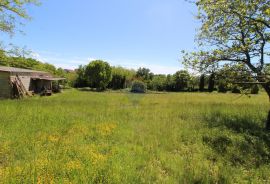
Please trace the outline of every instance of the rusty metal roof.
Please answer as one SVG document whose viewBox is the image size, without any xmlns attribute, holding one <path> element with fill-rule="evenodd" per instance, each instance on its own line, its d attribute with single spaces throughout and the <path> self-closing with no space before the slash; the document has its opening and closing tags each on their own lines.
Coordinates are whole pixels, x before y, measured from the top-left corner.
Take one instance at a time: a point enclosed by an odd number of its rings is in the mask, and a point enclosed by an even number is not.
<svg viewBox="0 0 270 184">
<path fill-rule="evenodd" d="M 28 69 L 17 68 L 13 67 L 0 66 L 0 71 L 7 72 L 12 72 L 17 73 L 15 72 L 20 73 L 38 73 L 47 74 L 48 72 L 41 71 L 37 71 Z"/>
<path fill-rule="evenodd" d="M 41 80 L 54 81 L 66 80 L 66 78 L 62 78 L 50 77 L 31 77 L 31 79 L 36 80 Z"/>
</svg>

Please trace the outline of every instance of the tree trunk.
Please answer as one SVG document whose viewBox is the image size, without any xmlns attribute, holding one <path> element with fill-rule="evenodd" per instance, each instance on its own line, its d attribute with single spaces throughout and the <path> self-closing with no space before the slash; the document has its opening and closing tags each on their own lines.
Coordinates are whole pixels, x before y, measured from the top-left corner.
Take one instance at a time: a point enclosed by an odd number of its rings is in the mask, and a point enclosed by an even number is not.
<svg viewBox="0 0 270 184">
<path fill-rule="evenodd" d="M 268 83 L 262 85 L 266 92 L 267 92 L 269 100 L 270 102 L 270 84 Z M 266 128 L 265 126 L 266 130 L 270 131 L 270 110 L 269 110 L 267 119 L 266 124 Z"/>
<path fill-rule="evenodd" d="M 270 110 L 268 113 L 268 117 L 266 123 L 266 127 L 265 127 L 267 131 L 270 131 Z"/>
</svg>

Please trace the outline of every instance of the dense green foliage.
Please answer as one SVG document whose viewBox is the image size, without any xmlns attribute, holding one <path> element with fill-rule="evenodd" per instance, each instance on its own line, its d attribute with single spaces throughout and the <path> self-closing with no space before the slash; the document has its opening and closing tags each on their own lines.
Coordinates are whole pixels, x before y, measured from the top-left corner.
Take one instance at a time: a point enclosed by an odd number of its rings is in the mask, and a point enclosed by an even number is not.
<svg viewBox="0 0 270 184">
<path fill-rule="evenodd" d="M 188 87 L 188 83 L 190 79 L 190 76 L 188 72 L 184 70 L 180 70 L 182 71 L 177 71 L 173 76 L 175 83 L 175 91 L 182 91 L 184 90 Z"/>
<path fill-rule="evenodd" d="M 258 94 L 259 93 L 259 89 L 258 85 L 254 85 L 251 89 L 251 94 Z"/>
<path fill-rule="evenodd" d="M 112 67 L 112 79 L 109 84 L 109 88 L 116 89 L 123 89 L 131 86 L 132 81 L 135 75 L 135 71 L 133 70 L 126 69 L 122 67 Z"/>
<path fill-rule="evenodd" d="M 191 74 L 186 70 L 181 70 L 172 75 L 157 74 L 153 74 L 150 69 L 144 68 L 140 68 L 136 71 L 128 69 L 121 67 L 111 67 L 111 79 L 106 78 L 106 88 L 117 90 L 118 89 L 131 88 L 133 81 L 141 81 L 146 84 L 148 90 L 157 91 L 170 91 L 174 92 L 187 91 L 204 91 L 204 87 L 208 87 L 208 91 L 211 92 L 215 90 L 222 92 L 232 91 L 235 85 L 239 90 L 245 90 L 250 92 L 252 85 L 248 85 L 234 84 L 235 79 L 240 79 L 244 78 L 249 81 L 253 82 L 254 80 L 250 72 L 245 70 L 242 66 L 234 65 L 225 65 L 222 67 L 216 69 L 214 73 L 206 73 L 199 76 Z M 97 88 L 97 85 L 101 83 L 105 79 L 91 76 L 89 77 L 90 74 L 96 75 L 97 74 L 104 76 L 108 76 L 101 73 L 99 67 L 93 68 L 91 72 L 86 73 L 87 66 L 80 66 L 77 70 L 77 77 L 74 86 L 79 88 L 88 87 Z M 239 69 L 243 70 L 240 73 Z M 91 77 L 92 82 L 89 81 Z"/>
<path fill-rule="evenodd" d="M 15 30 L 17 25 L 22 23 L 21 20 L 26 19 L 30 19 L 25 7 L 28 5 L 33 4 L 37 5 L 38 4 L 38 0 L 1 0 L 0 3 L 0 31 L 3 32 L 7 33 L 12 35 L 13 34 Z"/>
<path fill-rule="evenodd" d="M 211 73 L 213 74 L 210 74 L 208 82 L 208 90 L 209 92 L 213 92 L 214 91 L 215 83 L 215 73 Z"/>
<path fill-rule="evenodd" d="M 94 60 L 96 61 L 92 61 L 86 66 L 85 71 L 85 75 L 87 80 L 88 80 L 90 87 L 97 88 L 98 90 L 102 90 L 106 89 L 108 85 L 111 80 L 112 76 L 112 71 L 111 66 L 107 62 L 100 60 Z"/>
<path fill-rule="evenodd" d="M 269 183 L 270 167 L 270 140 L 269 133 L 265 132 L 263 128 L 268 106 L 267 95 L 263 94 L 254 96 L 238 98 L 238 96 L 231 94 L 184 93 L 152 94 L 141 95 L 128 93 L 103 93 L 81 92 L 72 90 L 50 97 L 25 99 L 20 101 L 4 100 L 0 102 L 0 114 L 1 118 L 0 127 L 0 183 L 171 183 Z"/>
<path fill-rule="evenodd" d="M 131 92 L 136 93 L 145 93 L 147 89 L 147 87 L 145 83 L 141 81 L 136 80 L 132 82 L 131 91 Z"/>
<path fill-rule="evenodd" d="M 184 60 L 185 64 L 200 70 L 204 70 L 220 62 L 241 64 L 248 68 L 255 80 L 262 82 L 266 82 L 262 85 L 270 97 L 270 90 L 268 73 L 265 71 L 267 58 L 269 54 L 270 35 L 270 0 L 256 0 L 252 1 L 248 0 L 222 0 L 218 1 L 208 0 L 199 0 L 195 2 L 199 11 L 197 17 L 201 23 L 201 27 L 198 34 L 198 43 L 200 47 L 198 52 L 186 53 L 184 51 Z M 244 82 L 249 82 L 244 79 L 241 80 Z"/>
<path fill-rule="evenodd" d="M 154 74 L 150 72 L 150 69 L 146 68 L 139 68 L 136 72 L 136 77 L 147 82 L 148 81 L 152 80 L 154 75 Z"/>
<path fill-rule="evenodd" d="M 203 92 L 205 89 L 205 76 L 203 73 L 200 77 L 199 90 L 199 91 Z"/>
<path fill-rule="evenodd" d="M 120 67 L 112 67 L 107 63 L 103 61 L 94 61 L 85 66 L 81 66 L 75 71 L 69 70 L 65 70 L 61 68 L 57 68 L 51 64 L 47 63 L 43 63 L 35 59 L 23 57 L 22 56 L 18 57 L 8 55 L 2 50 L 0 50 L 0 66 L 8 66 L 35 70 L 46 71 L 56 76 L 63 77 L 67 79 L 65 84 L 69 86 L 78 88 L 87 87 L 97 88 L 99 90 L 103 90 L 107 88 L 114 89 L 114 90 L 127 88 L 131 88 L 132 82 L 135 80 L 139 80 L 147 84 L 147 89 L 155 91 L 172 91 L 176 92 L 183 91 L 198 91 L 202 82 L 200 77 L 192 74 L 185 70 L 181 70 L 172 75 L 153 74 L 149 69 L 143 68 L 139 68 L 137 71 Z M 240 73 L 239 70 L 240 66 L 232 65 L 234 66 L 225 65 L 221 68 L 216 70 L 215 74 L 210 75 L 208 74 L 203 74 L 205 84 L 209 83 L 209 91 L 211 92 L 215 90 L 215 84 L 218 86 L 222 85 L 226 86 L 226 91 L 232 90 L 233 85 L 233 81 L 236 77 L 240 79 L 244 78 L 249 81 L 253 82 L 255 80 L 251 77 L 251 73 L 242 68 Z M 240 89 L 251 90 L 252 85 L 236 85 Z"/>
</svg>

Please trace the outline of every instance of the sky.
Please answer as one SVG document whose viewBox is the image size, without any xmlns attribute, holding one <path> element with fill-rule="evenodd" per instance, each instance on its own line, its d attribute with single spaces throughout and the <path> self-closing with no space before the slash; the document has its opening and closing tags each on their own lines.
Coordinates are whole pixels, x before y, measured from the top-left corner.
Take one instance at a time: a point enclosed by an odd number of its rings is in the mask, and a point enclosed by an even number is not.
<svg viewBox="0 0 270 184">
<path fill-rule="evenodd" d="M 32 51 L 32 56 L 43 62 L 47 62 L 66 69 L 74 69 L 81 65 L 86 65 L 92 60 L 99 59 L 104 60 L 115 66 L 121 66 L 136 69 L 140 67 L 146 67 L 156 74 L 171 74 L 183 68 L 181 64 L 181 50 L 186 50 L 190 51 L 195 49 L 196 45 L 194 41 L 198 24 L 197 20 L 195 19 L 196 9 L 193 5 L 183 0 L 76 0 L 41 0 L 42 5 L 37 7 L 32 6 L 27 8 L 33 20 L 26 22 L 25 26 L 19 27 L 25 34 L 17 33 L 11 39 L 10 36 L 1 34 L 4 39 L 5 43 L 12 43 L 21 47 L 25 46 Z"/>
</svg>

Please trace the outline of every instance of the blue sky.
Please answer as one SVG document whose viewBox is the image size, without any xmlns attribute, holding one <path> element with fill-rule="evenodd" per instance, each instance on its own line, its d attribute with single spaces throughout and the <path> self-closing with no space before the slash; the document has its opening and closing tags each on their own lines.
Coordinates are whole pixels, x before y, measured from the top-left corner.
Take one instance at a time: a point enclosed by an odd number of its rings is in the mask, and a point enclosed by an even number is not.
<svg viewBox="0 0 270 184">
<path fill-rule="evenodd" d="M 129 68 L 137 68 L 141 66 L 149 68 L 155 73 L 173 73 L 182 68 L 180 61 L 180 50 L 193 50 L 197 44 L 194 43 L 195 31 L 199 23 L 195 20 L 196 8 L 183 0 L 77 0 L 41 0 L 42 5 L 38 7 L 29 7 L 29 12 L 33 19 L 21 28 L 25 34 L 18 33 L 10 39 L 7 35 L 2 35 L 7 43 L 11 42 L 19 46 L 25 46 L 33 51 L 33 56 L 42 61 L 51 63 L 59 67 L 73 69 L 77 67 L 81 64 L 86 64 L 93 59 L 102 59 L 107 61 L 112 65 L 120 65 Z"/>
</svg>

